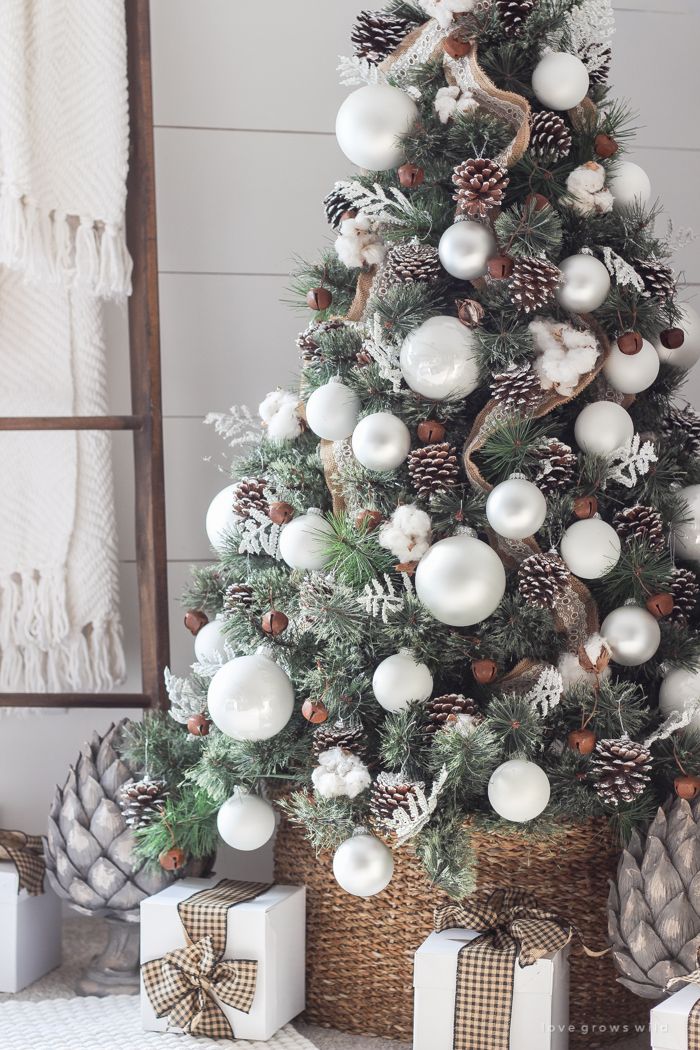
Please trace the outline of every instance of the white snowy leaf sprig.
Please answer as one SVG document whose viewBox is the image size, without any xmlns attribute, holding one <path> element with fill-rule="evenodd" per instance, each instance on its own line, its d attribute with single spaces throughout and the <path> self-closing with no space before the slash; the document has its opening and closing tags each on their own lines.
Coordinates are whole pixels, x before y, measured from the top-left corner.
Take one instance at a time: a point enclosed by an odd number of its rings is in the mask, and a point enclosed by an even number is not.
<svg viewBox="0 0 700 1050">
<path fill-rule="evenodd" d="M 353 207 L 377 223 L 392 224 L 402 224 L 409 218 L 414 218 L 425 213 L 421 209 L 396 187 L 389 187 L 388 191 L 376 182 L 371 190 L 354 179 L 337 182 L 335 188 L 338 194 L 344 197 Z"/>
<path fill-rule="evenodd" d="M 209 413 L 205 418 L 205 423 L 214 426 L 217 433 L 232 447 L 237 448 L 252 445 L 259 441 L 262 428 L 260 422 L 247 406 L 231 406 L 228 413 Z"/>
<path fill-rule="evenodd" d="M 545 717 L 560 703 L 564 690 L 564 682 L 562 674 L 555 666 L 549 665 L 542 670 L 537 681 L 530 691 L 525 695 L 525 699 Z"/>
<path fill-rule="evenodd" d="M 399 364 L 400 346 L 386 338 L 379 313 L 376 313 L 373 319 L 371 333 L 363 345 L 363 348 L 377 365 L 381 377 L 391 384 L 394 393 L 400 393 L 402 382 L 402 375 Z"/>
<path fill-rule="evenodd" d="M 657 462 L 658 458 L 654 445 L 651 441 L 642 441 L 640 434 L 636 434 L 611 455 L 609 459 L 610 471 L 606 480 L 616 482 L 627 488 L 632 488 L 637 482 L 640 477 L 647 474 L 652 463 Z"/>
<path fill-rule="evenodd" d="M 249 516 L 237 526 L 236 533 L 239 543 L 238 552 L 242 554 L 246 553 L 258 555 L 264 553 L 277 560 L 281 560 L 279 549 L 280 526 L 271 521 L 270 516 L 253 507 L 249 512 Z"/>
<path fill-rule="evenodd" d="M 426 795 L 425 786 L 421 783 L 416 784 L 413 791 L 407 795 L 408 812 L 400 807 L 395 810 L 390 820 L 387 820 L 385 826 L 396 835 L 396 846 L 402 846 L 426 826 L 437 807 L 438 798 L 444 787 L 448 774 L 446 766 L 443 766 L 431 789 L 430 795 Z"/>
<path fill-rule="evenodd" d="M 645 747 L 649 747 L 659 740 L 667 739 L 677 731 L 686 727 L 700 711 L 700 697 L 685 701 L 682 709 L 673 711 L 656 730 L 644 742 Z"/>
<path fill-rule="evenodd" d="M 563 28 L 563 41 L 566 45 L 563 49 L 578 56 L 584 63 L 590 75 L 600 70 L 605 70 L 609 64 L 611 40 L 615 30 L 615 21 L 611 0 L 582 0 L 582 2 L 572 7 L 566 16 Z"/>
<path fill-rule="evenodd" d="M 389 623 L 391 614 L 400 611 L 405 607 L 406 598 L 413 595 L 413 586 L 410 578 L 407 573 L 402 573 L 403 593 L 397 589 L 391 577 L 387 574 L 383 574 L 382 582 L 378 577 L 366 584 L 362 593 L 357 596 L 357 603 L 366 613 L 374 618 L 380 618 L 384 624 Z"/>
<path fill-rule="evenodd" d="M 385 73 L 375 64 L 370 62 L 365 58 L 354 56 L 339 56 L 339 63 L 337 67 L 340 83 L 345 86 L 355 86 L 365 84 L 386 84 L 388 79 Z"/>
<path fill-rule="evenodd" d="M 641 277 L 633 267 L 609 247 L 605 246 L 602 253 L 605 265 L 609 272 L 615 279 L 618 285 L 625 286 L 631 286 L 640 292 L 644 292 L 644 283 Z"/>
<path fill-rule="evenodd" d="M 173 675 L 169 668 L 164 669 L 164 680 L 167 693 L 170 700 L 170 706 L 168 712 L 171 718 L 180 724 L 186 724 L 191 717 L 206 711 L 206 697 L 202 693 L 193 679 L 189 677 L 181 677 Z"/>
</svg>

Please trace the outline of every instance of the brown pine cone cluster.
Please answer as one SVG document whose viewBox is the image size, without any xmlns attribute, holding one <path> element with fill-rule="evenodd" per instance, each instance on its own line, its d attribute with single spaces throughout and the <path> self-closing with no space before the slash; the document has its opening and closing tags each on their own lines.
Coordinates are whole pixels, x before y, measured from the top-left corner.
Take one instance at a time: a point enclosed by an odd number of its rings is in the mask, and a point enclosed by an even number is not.
<svg viewBox="0 0 700 1050">
<path fill-rule="evenodd" d="M 323 752 L 337 747 L 347 751 L 361 758 L 366 754 L 366 739 L 363 727 L 356 724 L 346 723 L 341 720 L 331 724 L 325 723 L 318 726 L 313 732 L 312 747 L 313 753 L 316 758 Z"/>
<path fill-rule="evenodd" d="M 544 308 L 553 301 L 556 291 L 563 281 L 563 276 L 559 268 L 545 260 L 534 257 L 523 257 L 516 260 L 510 280 L 510 295 L 512 302 L 528 315 Z"/>
<path fill-rule="evenodd" d="M 531 153 L 542 162 L 556 163 L 569 156 L 572 146 L 572 138 L 570 130 L 562 116 L 556 113 L 548 111 L 540 111 L 532 115 L 530 126 L 530 137 L 529 148 Z"/>
<path fill-rule="evenodd" d="M 527 604 L 535 607 L 552 609 L 567 587 L 571 578 L 569 571 L 561 558 L 556 554 L 547 552 L 534 554 L 525 559 L 521 564 L 518 571 L 518 590 Z"/>
<path fill-rule="evenodd" d="M 313 322 L 297 337 L 296 342 L 303 363 L 309 365 L 322 363 L 324 359 L 320 346 L 319 337 L 328 332 L 343 328 L 345 323 L 341 320 L 331 320 L 319 322 Z"/>
<path fill-rule="evenodd" d="M 371 294 L 383 297 L 392 285 L 420 283 L 434 284 L 438 281 L 443 271 L 439 260 L 438 249 L 432 246 L 423 244 L 417 238 L 410 241 L 396 244 L 389 249 L 375 285 Z"/>
<path fill-rule="evenodd" d="M 462 715 L 469 716 L 476 720 L 481 721 L 483 717 L 476 703 L 471 699 L 461 694 L 452 693 L 429 699 L 426 706 L 426 721 L 423 728 L 425 738 L 431 738 L 440 730 Z"/>
<path fill-rule="evenodd" d="M 669 589 L 674 601 L 674 607 L 669 618 L 672 622 L 681 623 L 686 623 L 695 611 L 700 597 L 700 584 L 696 575 L 693 571 L 685 568 L 674 568 Z"/>
<path fill-rule="evenodd" d="M 606 804 L 616 807 L 622 802 L 630 803 L 643 792 L 650 779 L 651 762 L 651 753 L 643 744 L 635 742 L 625 736 L 618 739 L 606 739 L 598 741 L 590 764 L 592 774 L 594 778 L 594 787 L 600 799 Z"/>
<path fill-rule="evenodd" d="M 662 302 L 669 301 L 676 293 L 676 280 L 674 272 L 670 266 L 660 262 L 644 260 L 634 260 L 633 264 L 634 268 L 643 281 L 644 287 L 643 297 L 652 298 Z"/>
<path fill-rule="evenodd" d="M 496 7 L 505 35 L 510 38 L 515 38 L 520 34 L 535 5 L 535 0 L 496 0 Z"/>
<path fill-rule="evenodd" d="M 376 825 L 388 831 L 391 827 L 391 821 L 397 809 L 403 809 L 406 813 L 410 813 L 409 799 L 415 795 L 416 783 L 408 780 L 401 774 L 380 772 L 373 784 L 371 790 L 369 806 L 371 815 Z"/>
<path fill-rule="evenodd" d="M 244 477 L 234 485 L 232 496 L 234 514 L 241 518 L 251 517 L 254 510 L 267 515 L 269 504 L 265 492 L 267 485 L 266 479 L 262 478 Z"/>
<path fill-rule="evenodd" d="M 410 453 L 408 459 L 408 470 L 412 486 L 420 498 L 427 500 L 435 493 L 441 492 L 457 484 L 459 480 L 459 463 L 457 449 L 448 442 L 439 442 L 415 448 Z"/>
<path fill-rule="evenodd" d="M 506 170 L 495 161 L 484 158 L 472 158 L 463 162 L 454 169 L 452 178 L 456 191 L 453 195 L 453 199 L 457 204 L 457 213 L 475 219 L 482 219 L 488 217 L 489 213 L 503 204 L 506 190 L 510 180 Z"/>
<path fill-rule="evenodd" d="M 573 483 L 578 467 L 578 458 L 569 445 L 555 438 L 551 438 L 543 441 L 534 451 L 534 456 L 538 463 L 537 472 L 533 480 L 544 495 L 551 495 Z"/>
<path fill-rule="evenodd" d="M 682 439 L 684 451 L 690 456 L 697 456 L 700 452 L 700 418 L 690 406 L 672 405 L 662 424 L 662 434 L 676 442 Z"/>
<path fill-rule="evenodd" d="M 409 19 L 382 11 L 372 11 L 364 10 L 358 15 L 351 37 L 355 55 L 366 60 L 372 64 L 379 64 L 394 51 L 416 24 Z"/>
<path fill-rule="evenodd" d="M 512 364 L 504 371 L 493 375 L 491 385 L 491 397 L 504 409 L 510 413 L 526 415 L 532 412 L 542 398 L 543 391 L 539 378 L 528 362 L 523 365 Z"/>
<path fill-rule="evenodd" d="M 631 507 L 622 509 L 616 513 L 613 519 L 613 526 L 622 540 L 636 539 L 644 541 L 655 550 L 662 550 L 666 544 L 664 524 L 661 515 L 653 508 L 641 504 L 637 504 Z"/>
<path fill-rule="evenodd" d="M 248 584 L 240 583 L 235 583 L 228 586 L 224 595 L 223 606 L 225 612 L 231 613 L 244 609 L 250 608 L 253 601 L 253 590 Z"/>
<path fill-rule="evenodd" d="M 132 780 L 125 783 L 121 789 L 118 800 L 127 827 L 134 829 L 146 827 L 162 812 L 169 794 L 166 781 L 159 779 L 154 779 L 147 776 L 137 781 Z"/>
</svg>

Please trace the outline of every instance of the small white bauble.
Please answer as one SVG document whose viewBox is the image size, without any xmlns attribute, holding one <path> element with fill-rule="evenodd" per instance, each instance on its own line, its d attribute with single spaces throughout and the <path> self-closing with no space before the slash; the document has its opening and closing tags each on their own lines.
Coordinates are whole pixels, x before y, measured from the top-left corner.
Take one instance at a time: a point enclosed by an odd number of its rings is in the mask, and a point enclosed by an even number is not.
<svg viewBox="0 0 700 1050">
<path fill-rule="evenodd" d="M 680 668 L 672 668 L 665 676 L 660 686 L 659 695 L 659 709 L 664 718 L 677 711 L 682 712 L 688 702 L 700 699 L 700 669 L 691 671 Z M 695 730 L 700 730 L 700 710 L 693 717 L 690 724 Z"/>
<path fill-rule="evenodd" d="M 318 512 L 310 511 L 293 519 L 281 529 L 279 541 L 279 551 L 285 563 L 294 569 L 317 571 L 323 569 L 329 560 L 326 551 L 327 541 L 333 534 L 333 526 Z"/>
<path fill-rule="evenodd" d="M 343 890 L 358 897 L 370 897 L 382 892 L 390 882 L 393 874 L 394 864 L 392 850 L 373 835 L 364 833 L 354 835 L 339 846 L 334 855 L 333 862 L 333 873 L 336 880 Z"/>
<path fill-rule="evenodd" d="M 260 653 L 237 657 L 223 665 L 216 673 L 209 684 L 207 701 L 210 714 L 215 725 L 226 735 L 238 741 L 260 741 L 273 737 L 283 729 L 292 715 L 294 704 L 294 690 L 290 679 L 283 669 L 270 657 Z"/>
<path fill-rule="evenodd" d="M 194 650 L 196 660 L 201 663 L 215 663 L 226 657 L 225 647 L 226 641 L 223 629 L 224 623 L 223 617 L 219 615 L 216 619 L 204 625 L 197 633 L 194 640 Z"/>
<path fill-rule="evenodd" d="M 237 792 L 224 802 L 217 815 L 217 827 L 220 836 L 226 844 L 237 850 L 248 851 L 259 849 L 269 841 L 275 831 L 275 814 L 272 806 L 260 797 L 242 792 Z"/>
<path fill-rule="evenodd" d="M 411 448 L 411 436 L 407 427 L 400 418 L 388 412 L 375 412 L 361 419 L 352 433 L 352 450 L 356 458 L 366 469 L 378 471 L 387 471 L 395 469 L 405 461 Z"/>
<path fill-rule="evenodd" d="M 544 770 L 534 763 L 523 759 L 512 759 L 499 765 L 492 774 L 488 786 L 488 796 L 490 804 L 499 816 L 514 822 L 526 822 L 532 820 L 543 812 L 550 799 L 550 783 Z"/>
<path fill-rule="evenodd" d="M 603 366 L 603 373 L 607 381 L 612 388 L 624 394 L 635 394 L 647 389 L 653 384 L 658 375 L 660 367 L 659 357 L 653 345 L 648 340 L 643 340 L 641 350 L 635 355 L 624 355 L 615 342 L 612 346 Z"/>
<path fill-rule="evenodd" d="M 416 592 L 420 601 L 437 620 L 452 626 L 470 626 L 483 620 L 492 614 L 499 605 L 505 591 L 506 575 L 501 559 L 492 548 L 478 539 L 462 533 L 439 541 L 431 546 L 418 565 L 415 577 Z"/>
<path fill-rule="evenodd" d="M 676 324 L 684 333 L 683 342 L 681 346 L 674 349 L 665 348 L 659 338 L 655 342 L 655 347 L 662 362 L 686 370 L 692 368 L 700 358 L 700 316 L 692 306 L 686 304 L 680 307 L 681 316 Z"/>
<path fill-rule="evenodd" d="M 621 552 L 621 541 L 614 528 L 600 518 L 591 518 L 576 522 L 565 530 L 560 546 L 561 557 L 571 572 L 578 577 L 585 579 L 596 579 L 602 577 L 618 562 Z"/>
<path fill-rule="evenodd" d="M 614 610 L 604 619 L 599 632 L 610 646 L 613 660 L 620 665 L 628 667 L 639 666 L 653 657 L 661 643 L 661 632 L 657 619 L 645 609 L 634 605 L 627 605 Z"/>
<path fill-rule="evenodd" d="M 341 150 L 354 165 L 374 171 L 385 171 L 397 166 L 403 161 L 403 150 L 399 140 L 411 127 L 418 117 L 417 106 L 410 96 L 398 88 L 384 84 L 372 84 L 360 88 L 350 94 L 341 105 L 336 118 L 336 137 Z"/>
<path fill-rule="evenodd" d="M 684 514 L 688 519 L 674 529 L 674 541 L 675 553 L 683 558 L 700 564 L 700 484 L 693 484 L 680 489 L 679 494 L 681 498 L 685 500 L 688 508 L 688 515 Z"/>
<path fill-rule="evenodd" d="M 608 177 L 607 185 L 614 199 L 614 205 L 617 210 L 626 210 L 636 204 L 645 205 L 651 197 L 651 182 L 645 171 L 638 165 L 630 161 L 620 161 L 615 167 L 613 173 Z"/>
<path fill-rule="evenodd" d="M 417 661 L 410 650 L 403 650 L 382 660 L 375 670 L 372 681 L 372 686 L 375 697 L 381 706 L 391 713 L 403 710 L 412 702 L 425 700 L 431 695 L 433 688 L 433 679 L 426 665 Z"/>
<path fill-rule="evenodd" d="M 589 87 L 589 74 L 583 62 L 575 56 L 566 52 L 551 52 L 543 57 L 534 69 L 532 77 L 532 88 L 535 95 L 542 105 L 553 110 L 566 110 L 576 107 L 587 94 Z"/>
<path fill-rule="evenodd" d="M 486 506 L 486 515 L 490 525 L 498 535 L 508 539 L 523 539 L 534 535 L 541 527 L 546 517 L 547 505 L 545 497 L 536 485 L 523 478 L 510 478 L 494 486 L 487 499 Z"/>
<path fill-rule="evenodd" d="M 563 283 L 557 290 L 557 298 L 563 308 L 575 313 L 585 313 L 598 309 L 606 299 L 610 289 L 610 276 L 604 264 L 594 257 L 586 254 L 578 254 L 567 258 L 559 265 L 564 277 Z"/>
<path fill-rule="evenodd" d="M 410 388 L 425 397 L 435 400 L 466 397 L 476 389 L 479 383 L 479 367 L 475 352 L 477 341 L 474 334 L 456 318 L 448 316 L 438 316 L 428 319 L 406 337 L 402 346 L 400 356 L 400 366 L 403 377 Z"/>
<path fill-rule="evenodd" d="M 229 485 L 218 493 L 211 502 L 207 511 L 205 525 L 207 536 L 213 548 L 219 552 L 224 552 L 226 544 L 226 537 L 238 520 L 233 510 L 233 499 L 234 485 Z"/>
<path fill-rule="evenodd" d="M 486 274 L 488 260 L 496 252 L 496 243 L 491 232 L 486 226 L 472 220 L 464 220 L 455 223 L 446 229 L 439 242 L 439 258 L 442 265 L 451 276 L 461 280 L 471 280 Z"/>
<path fill-rule="evenodd" d="M 320 438 L 333 441 L 348 438 L 356 425 L 360 408 L 360 399 L 353 390 L 338 380 L 332 380 L 313 391 L 306 403 L 305 415 L 308 426 Z"/>
<path fill-rule="evenodd" d="M 580 449 L 586 453 L 599 456 L 607 456 L 616 451 L 634 436 L 634 426 L 631 416 L 621 405 L 611 401 L 599 401 L 587 405 L 579 414 L 575 423 L 575 439 Z"/>
</svg>

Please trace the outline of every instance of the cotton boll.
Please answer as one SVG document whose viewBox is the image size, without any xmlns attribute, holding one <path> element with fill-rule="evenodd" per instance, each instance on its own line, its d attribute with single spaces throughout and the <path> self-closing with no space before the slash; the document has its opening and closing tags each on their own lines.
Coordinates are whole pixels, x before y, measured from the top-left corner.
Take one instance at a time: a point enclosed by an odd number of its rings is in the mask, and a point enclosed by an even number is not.
<svg viewBox="0 0 700 1050">
<path fill-rule="evenodd" d="M 299 400 L 297 396 L 288 391 L 278 390 L 269 393 L 259 405 L 259 414 L 267 429 L 267 435 L 271 441 L 280 442 L 297 438 L 302 433 L 302 423 L 298 414 Z"/>
<path fill-rule="evenodd" d="M 431 520 L 428 514 L 413 504 L 398 506 L 389 521 L 383 525 L 379 533 L 379 543 L 388 550 L 401 562 L 419 561 L 427 552 L 431 541 Z"/>
<path fill-rule="evenodd" d="M 548 390 L 553 389 L 562 396 L 568 397 L 572 396 L 582 376 L 586 375 L 595 365 L 600 351 L 594 335 L 588 330 L 579 330 L 568 324 L 555 322 L 544 319 L 536 319 L 528 326 L 538 355 L 533 364 L 543 389 Z"/>
<path fill-rule="evenodd" d="M 593 160 L 574 169 L 569 176 L 566 183 L 569 194 L 568 202 L 574 210 L 583 215 L 601 214 L 612 210 L 614 201 L 612 194 L 605 186 L 606 173 L 604 167 Z"/>
<path fill-rule="evenodd" d="M 434 102 L 434 108 L 442 124 L 446 124 L 457 110 L 458 100 L 460 93 L 459 87 L 455 86 L 447 86 L 439 89 L 436 94 Z"/>
<path fill-rule="evenodd" d="M 340 261 L 350 268 L 378 265 L 383 261 L 385 254 L 384 245 L 372 227 L 371 221 L 364 213 L 360 212 L 355 217 L 344 219 L 340 225 L 340 233 L 335 242 L 335 249 Z"/>
<path fill-rule="evenodd" d="M 315 791 L 320 795 L 327 798 L 347 797 L 354 798 L 371 785 L 371 777 L 366 766 L 359 757 L 339 747 L 335 747 L 321 753 L 318 757 L 318 765 L 312 772 L 312 781 Z"/>
</svg>

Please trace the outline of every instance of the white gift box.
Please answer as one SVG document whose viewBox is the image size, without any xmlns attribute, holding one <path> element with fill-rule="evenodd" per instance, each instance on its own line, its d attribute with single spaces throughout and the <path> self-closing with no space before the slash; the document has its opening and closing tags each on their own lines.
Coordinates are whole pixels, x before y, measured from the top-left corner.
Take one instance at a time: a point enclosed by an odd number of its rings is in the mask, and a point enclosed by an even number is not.
<svg viewBox="0 0 700 1050">
<path fill-rule="evenodd" d="M 25 889 L 18 892 L 19 878 L 16 868 L 11 862 L 0 862 L 0 993 L 15 993 L 31 984 L 61 964 L 61 927 L 62 917 L 61 902 L 45 880 L 45 891 L 39 895 L 29 895 Z"/>
<path fill-rule="evenodd" d="M 562 949 L 545 956 L 530 966 L 522 967 L 515 961 L 510 1040 L 510 1050 L 566 1050 L 568 1045 L 569 1003 L 569 945 Z M 413 1050 L 452 1050 L 458 954 L 463 946 L 481 934 L 473 930 L 450 929 L 430 934 L 415 954 L 414 973 L 414 1029 Z"/>
<path fill-rule="evenodd" d="M 223 960 L 254 960 L 258 963 L 255 995 L 250 1012 L 246 1014 L 222 1003 L 218 1003 L 231 1025 L 235 1038 L 245 1040 L 266 1040 L 305 1009 L 305 887 L 275 885 L 256 898 L 230 907 L 227 913 L 227 937 Z M 178 904 L 200 891 L 216 886 L 222 880 L 216 877 L 208 879 L 183 879 L 141 902 L 141 964 L 160 958 L 168 952 L 188 946 L 186 936 L 177 908 Z M 157 1018 L 141 979 L 141 1014 L 143 1029 L 150 1031 L 167 1031 L 168 1017 Z"/>
<path fill-rule="evenodd" d="M 693 984 L 686 984 L 667 999 L 652 1008 L 650 1017 L 652 1050 L 689 1050 L 688 1039 L 688 1016 L 692 1008 L 700 998 L 700 987 Z"/>
</svg>

